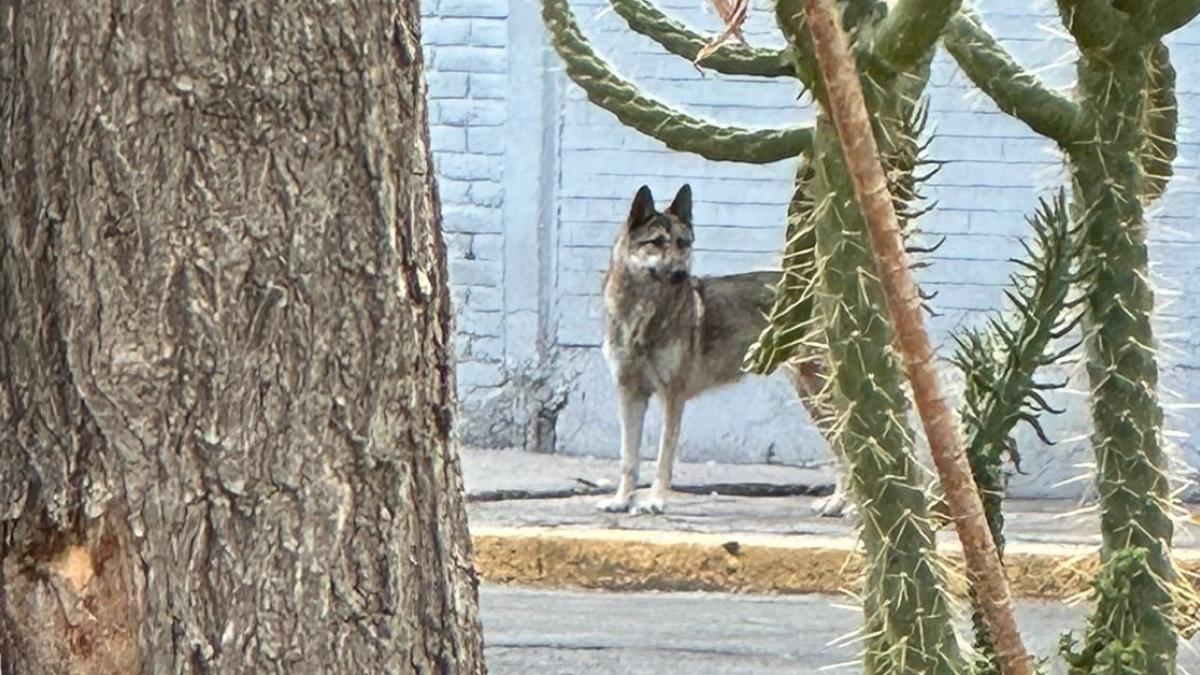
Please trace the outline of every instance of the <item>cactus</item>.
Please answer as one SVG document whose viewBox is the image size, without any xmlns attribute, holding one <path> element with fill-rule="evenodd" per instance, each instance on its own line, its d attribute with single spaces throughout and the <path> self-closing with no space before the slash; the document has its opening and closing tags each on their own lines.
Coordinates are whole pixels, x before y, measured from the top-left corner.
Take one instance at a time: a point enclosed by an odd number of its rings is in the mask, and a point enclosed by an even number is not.
<svg viewBox="0 0 1200 675">
<path fill-rule="evenodd" d="M 615 12 L 626 20 L 631 29 L 656 41 L 669 52 L 693 61 L 698 65 L 731 75 L 745 75 L 771 77 L 799 77 L 791 49 L 778 50 L 758 49 L 728 43 L 723 44 L 712 53 L 698 60 L 709 40 L 663 14 L 645 0 L 611 0 L 611 5 Z"/>
<path fill-rule="evenodd" d="M 825 355 L 830 384 L 823 397 L 836 411 L 830 440 L 850 462 L 849 482 L 861 512 L 861 534 L 867 559 L 862 596 L 867 625 L 864 657 L 867 673 L 961 673 L 967 664 L 953 626 L 953 612 L 941 560 L 937 557 L 925 481 L 915 457 L 903 376 L 893 345 L 894 335 L 838 138 L 823 110 L 814 128 L 773 131 L 727 130 L 723 137 L 701 130 L 723 128 L 664 108 L 618 76 L 585 42 L 564 0 L 543 0 L 543 12 L 553 45 L 566 64 L 569 77 L 596 103 L 633 127 L 671 146 L 712 158 L 756 163 L 806 155 L 797 173 L 797 191 L 789 208 L 784 268 L 770 322 L 747 364 L 763 373 L 795 357 L 801 341 L 830 346 Z M 957 2 L 904 0 L 889 13 L 872 0 L 852 0 L 843 4 L 842 21 L 855 34 L 866 96 L 899 211 L 906 220 L 917 218 L 911 204 L 916 198 L 921 110 L 919 103 L 940 28 L 957 10 Z M 699 62 L 722 72 L 794 77 L 821 102 L 825 100 L 799 1 L 784 0 L 776 4 L 776 17 L 789 46 L 782 50 L 761 50 L 726 44 Z M 650 36 L 672 52 L 694 60 L 707 41 L 663 15 L 645 0 L 610 0 L 615 10 L 636 31 Z M 789 132 L 798 142 L 786 146 L 777 136 Z M 739 139 L 762 141 L 753 146 Z"/>
<path fill-rule="evenodd" d="M 1047 354 L 1052 341 L 1066 336 L 1077 327 L 1080 316 L 1066 313 L 1080 304 L 1080 300 L 1068 301 L 1069 289 L 1084 276 L 1075 270 L 1079 228 L 1072 228 L 1063 191 L 1052 202 L 1042 201 L 1034 217 L 1028 220 L 1034 235 L 1034 246 L 1024 245 L 1029 259 L 1012 261 L 1021 268 L 1011 276 L 1012 289 L 1006 292 L 1013 315 L 991 318 L 986 331 L 970 329 L 955 337 L 959 348 L 953 360 L 967 379 L 961 416 L 967 440 L 966 447 L 978 483 L 983 490 L 989 523 L 998 548 L 1003 551 L 1002 513 L 998 510 L 1003 489 L 1002 467 L 1007 456 L 1019 469 L 1020 455 L 1011 434 L 1018 423 L 1027 422 L 1045 442 L 1050 443 L 1037 418 L 1043 412 L 1060 413 L 1048 404 L 1040 392 L 1062 386 L 1035 382 L 1036 369 L 1060 362 L 1075 346 Z"/>
<path fill-rule="evenodd" d="M 1102 517 L 1102 580 L 1115 578 L 1119 572 L 1131 574 L 1127 582 L 1096 584 L 1097 603 L 1081 651 L 1066 653 L 1075 673 L 1123 672 L 1115 667 L 1125 658 L 1140 663 L 1139 673 L 1173 673 L 1183 604 L 1190 601 L 1171 557 L 1173 506 L 1157 391 L 1158 369 L 1151 320 L 1155 300 L 1150 286 L 1144 206 L 1164 192 L 1175 150 L 1174 75 L 1162 37 L 1200 14 L 1200 0 L 1149 0 L 1141 3 L 1059 0 L 1060 16 L 1080 49 L 1077 92 L 1074 101 L 1052 91 L 1014 62 L 988 35 L 978 20 L 967 13 L 952 20 L 943 41 L 968 76 L 1006 112 L 1060 144 L 1072 173 L 1073 216 L 1080 226 L 1082 265 L 1094 269 L 1084 284 L 1083 322 L 1094 429 L 1092 439 Z"/>
<path fill-rule="evenodd" d="M 940 561 L 933 555 L 935 543 L 921 471 L 912 452 L 913 435 L 907 419 L 908 407 L 898 355 L 893 348 L 895 333 L 881 313 L 884 301 L 871 252 L 864 242 L 864 222 L 855 202 L 831 197 L 823 201 L 815 224 L 818 288 L 817 305 L 830 366 L 830 400 L 839 414 L 833 441 L 849 465 L 848 484 L 859 505 L 866 569 L 862 595 L 866 620 L 865 669 L 868 673 L 912 672 L 961 673 L 963 662 L 951 622 L 952 614 Z M 835 195 L 850 191 L 844 159 L 828 119 L 818 120 L 814 187 Z"/>
<path fill-rule="evenodd" d="M 958 360 L 968 368 L 967 432 L 980 484 L 987 494 L 995 539 L 1003 544 L 998 496 L 1001 456 L 1012 452 L 1011 425 L 1044 408 L 1031 372 L 1046 362 L 1045 343 L 1069 324 L 1031 321 L 1030 316 L 1058 317 L 1052 306 L 1065 305 L 1065 284 L 1081 287 L 1103 520 L 1105 572 L 1141 559 L 1145 567 L 1121 601 L 1111 596 L 1126 587 L 1107 585 L 1083 648 L 1085 662 L 1101 639 L 1142 645 L 1154 656 L 1147 672 L 1173 672 L 1180 588 L 1170 556 L 1172 529 L 1150 320 L 1154 298 L 1148 287 L 1143 205 L 1165 190 L 1175 149 L 1174 75 L 1161 38 L 1200 12 L 1200 0 L 1058 0 L 1063 20 L 1081 49 L 1078 95 L 1071 100 L 1047 87 L 1008 56 L 973 14 L 949 0 L 898 0 L 889 8 L 871 0 L 843 0 L 842 23 L 855 38 L 859 69 L 893 192 L 903 201 L 914 185 L 914 116 L 938 36 L 969 77 L 1004 110 L 1060 144 L 1072 167 L 1074 234 L 1066 237 L 1062 204 L 1044 205 L 1034 224 L 1040 249 L 1030 262 L 1036 269 L 1012 295 L 1017 323 L 993 322 L 990 333 L 964 336 Z M 542 0 L 552 42 L 571 76 L 592 101 L 634 128 L 672 147 L 718 160 L 763 163 L 804 156 L 788 217 L 784 266 L 769 324 L 746 364 L 763 373 L 795 357 L 801 343 L 823 345 L 830 386 L 824 394 L 837 411 L 831 439 L 851 461 L 851 482 L 863 513 L 862 539 L 870 555 L 863 601 L 868 616 L 867 672 L 959 671 L 963 659 L 953 637 L 921 479 L 912 460 L 903 388 L 893 344 L 851 186 L 831 125 L 823 112 L 813 127 L 750 130 L 727 127 L 682 114 L 642 94 L 595 54 L 575 23 L 566 0 Z M 780 0 L 775 13 L 789 46 L 779 51 L 725 44 L 700 58 L 698 65 L 726 73 L 795 78 L 824 107 L 825 98 L 798 0 Z M 709 40 L 660 13 L 648 0 L 609 0 L 634 31 L 650 36 L 671 52 L 695 61 Z M 1066 249 L 1091 273 L 1084 280 L 1064 267 Z"/>
<path fill-rule="evenodd" d="M 566 0 L 543 0 L 543 19 L 549 31 L 551 42 L 564 62 L 568 76 L 585 91 L 591 101 L 612 113 L 626 125 L 661 141 L 670 148 L 700 155 L 709 159 L 753 163 L 768 163 L 798 156 L 812 146 L 812 133 L 809 127 L 752 130 L 716 124 L 681 113 L 640 93 L 636 87 L 619 76 L 592 48 L 580 30 Z"/>
<path fill-rule="evenodd" d="M 1060 413 L 1048 404 L 1041 392 L 1064 385 L 1038 382 L 1034 379 L 1037 368 L 1057 363 L 1078 345 L 1048 353 L 1051 342 L 1074 332 L 1081 314 L 1071 312 L 1082 300 L 1068 300 L 1069 289 L 1084 276 L 1076 268 L 1079 228 L 1072 228 L 1063 191 L 1051 202 L 1042 201 L 1039 209 L 1029 222 L 1034 234 L 1034 246 L 1025 245 L 1028 259 L 1014 261 L 1021 269 L 1011 277 L 1012 289 L 1006 292 L 1013 314 L 990 319 L 987 331 L 969 330 L 955 337 L 959 348 L 953 360 L 965 376 L 965 393 L 961 412 L 966 440 L 966 452 L 983 501 L 985 515 L 999 554 L 1003 558 L 1004 546 L 1002 502 L 1005 488 L 1004 464 L 1006 457 L 1019 469 L 1021 459 L 1011 432 L 1021 421 L 1031 425 L 1042 439 L 1049 442 L 1038 421 L 1040 413 Z M 975 675 L 990 675 L 1001 672 L 991 636 L 972 592 L 974 609 L 972 617 L 978 662 Z"/>
<path fill-rule="evenodd" d="M 867 673 L 915 672 L 932 673 L 961 673 L 966 666 L 951 622 L 953 611 L 945 586 L 945 572 L 932 552 L 935 547 L 923 477 L 912 453 L 913 432 L 908 423 L 908 406 L 893 327 L 887 317 L 884 296 L 840 143 L 824 108 L 817 121 L 812 197 L 817 209 L 814 220 L 816 305 L 824 344 L 828 345 L 829 397 L 839 414 L 833 441 L 849 464 L 848 484 L 859 505 L 867 571 L 861 595 L 866 619 L 864 661 Z M 925 62 L 914 71 L 897 77 L 883 71 L 869 72 L 865 94 L 876 121 L 882 156 L 894 158 L 905 154 L 900 145 L 912 145 L 909 123 L 916 98 L 893 95 L 897 90 L 918 91 L 924 84 Z M 801 2 L 785 0 L 777 4 L 777 18 L 795 49 L 805 37 L 798 19 Z M 874 17 L 861 13 L 859 31 Z M 819 100 L 824 97 L 820 87 L 813 86 Z"/>
</svg>

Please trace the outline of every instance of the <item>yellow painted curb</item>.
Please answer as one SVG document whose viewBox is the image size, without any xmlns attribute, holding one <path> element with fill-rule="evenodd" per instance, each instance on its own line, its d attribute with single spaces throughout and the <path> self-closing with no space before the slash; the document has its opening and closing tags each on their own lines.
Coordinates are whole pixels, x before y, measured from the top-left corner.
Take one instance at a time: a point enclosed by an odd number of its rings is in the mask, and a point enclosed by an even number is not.
<svg viewBox="0 0 1200 675">
<path fill-rule="evenodd" d="M 481 577 L 491 582 L 546 587 L 576 587 L 614 590 L 711 591 L 746 593 L 835 593 L 854 588 L 861 569 L 861 556 L 850 540 L 806 535 L 722 534 L 642 530 L 610 530 L 585 528 L 501 527 L 472 528 L 477 569 Z M 1006 564 L 1013 596 L 1025 598 L 1066 598 L 1085 592 L 1100 562 L 1093 547 L 1074 545 L 1051 545 L 1014 542 L 1007 545 Z M 963 593 L 961 554 L 953 546 L 942 547 L 952 570 L 951 589 Z M 1176 552 L 1181 568 L 1193 574 L 1200 572 L 1200 552 L 1189 549 Z"/>
</svg>

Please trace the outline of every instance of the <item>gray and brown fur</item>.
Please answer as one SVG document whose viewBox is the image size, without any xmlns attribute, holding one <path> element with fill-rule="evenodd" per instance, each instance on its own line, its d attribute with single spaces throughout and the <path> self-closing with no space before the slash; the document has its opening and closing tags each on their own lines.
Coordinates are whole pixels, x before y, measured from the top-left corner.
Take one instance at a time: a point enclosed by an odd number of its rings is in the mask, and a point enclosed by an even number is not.
<svg viewBox="0 0 1200 675">
<path fill-rule="evenodd" d="M 701 393 L 743 378 L 743 356 L 762 330 L 773 299 L 772 288 L 779 278 L 779 271 L 755 272 L 719 277 L 692 277 L 691 256 L 694 237 L 691 188 L 684 184 L 665 211 L 657 212 L 649 187 L 640 187 L 614 248 L 603 286 L 606 320 L 603 350 L 617 387 L 622 435 L 621 475 L 616 495 L 599 504 L 604 510 L 662 512 L 670 486 L 685 402 Z M 664 416 L 656 473 L 648 497 L 633 504 L 644 418 L 651 395 L 660 398 Z M 785 367 L 802 401 L 819 424 L 829 417 L 816 405 L 816 395 L 825 383 L 819 368 L 797 362 Z M 822 509 L 840 511 L 842 502 L 840 481 L 834 504 Z"/>
</svg>

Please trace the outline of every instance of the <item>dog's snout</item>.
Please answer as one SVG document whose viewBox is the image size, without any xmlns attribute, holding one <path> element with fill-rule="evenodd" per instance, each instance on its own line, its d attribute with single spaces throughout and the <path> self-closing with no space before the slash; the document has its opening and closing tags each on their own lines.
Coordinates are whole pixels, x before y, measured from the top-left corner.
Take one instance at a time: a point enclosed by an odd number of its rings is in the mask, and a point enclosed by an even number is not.
<svg viewBox="0 0 1200 675">
<path fill-rule="evenodd" d="M 688 278 L 688 272 L 684 270 L 678 270 L 671 273 L 670 278 L 671 283 L 680 283 L 684 281 Z"/>
</svg>

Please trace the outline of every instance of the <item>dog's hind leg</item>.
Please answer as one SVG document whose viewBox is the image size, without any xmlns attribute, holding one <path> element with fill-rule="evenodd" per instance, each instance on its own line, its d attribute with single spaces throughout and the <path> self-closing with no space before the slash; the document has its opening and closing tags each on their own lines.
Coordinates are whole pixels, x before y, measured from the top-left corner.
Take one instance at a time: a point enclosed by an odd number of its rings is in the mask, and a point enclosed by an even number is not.
<svg viewBox="0 0 1200 675">
<path fill-rule="evenodd" d="M 682 417 L 686 399 L 681 395 L 668 395 L 663 397 L 663 426 L 658 457 L 656 475 L 646 499 L 638 499 L 633 511 L 643 513 L 662 513 L 665 509 L 666 500 L 670 489 L 673 469 L 677 449 Z"/>
<path fill-rule="evenodd" d="M 827 376 L 821 363 L 817 360 L 810 359 L 785 364 L 784 368 L 800 400 L 813 422 L 827 442 L 835 456 L 835 486 L 832 494 L 817 501 L 814 505 L 814 511 L 819 515 L 829 517 L 839 517 L 852 514 L 853 504 L 849 496 L 845 483 L 846 476 L 849 469 L 844 458 L 839 454 L 839 447 L 833 437 L 833 424 L 836 414 L 821 395 L 827 383 Z"/>
<path fill-rule="evenodd" d="M 619 387 L 620 424 L 622 433 L 620 479 L 616 494 L 611 498 L 603 500 L 596 505 L 599 509 L 612 512 L 623 512 L 629 510 L 632 497 L 638 481 L 639 457 L 644 424 L 644 419 L 648 403 L 648 395 L 636 390 Z"/>
</svg>

